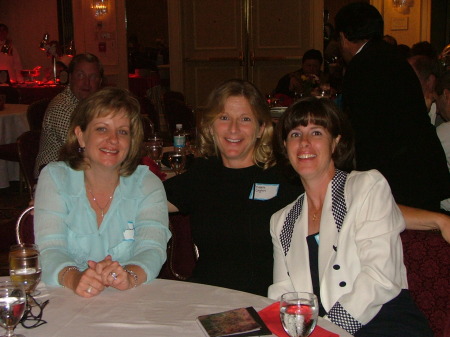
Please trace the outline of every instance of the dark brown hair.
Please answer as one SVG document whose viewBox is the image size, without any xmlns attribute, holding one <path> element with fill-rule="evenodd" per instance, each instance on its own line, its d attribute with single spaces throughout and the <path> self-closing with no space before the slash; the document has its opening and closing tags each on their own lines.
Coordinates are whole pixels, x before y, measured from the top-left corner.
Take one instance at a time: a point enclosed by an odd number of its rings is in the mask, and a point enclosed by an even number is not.
<svg viewBox="0 0 450 337">
<path fill-rule="evenodd" d="M 277 125 L 277 137 L 278 145 L 281 150 L 283 155 L 287 158 L 286 148 L 284 144 L 290 131 L 299 125 L 306 126 L 311 123 L 324 127 L 330 134 L 333 139 L 341 136 L 339 141 L 332 156 L 335 166 L 340 169 L 346 171 L 351 171 L 354 167 L 354 156 L 353 137 L 351 128 L 344 114 L 338 108 L 335 103 L 325 98 L 308 97 L 297 102 L 290 106 L 281 117 Z"/>
</svg>

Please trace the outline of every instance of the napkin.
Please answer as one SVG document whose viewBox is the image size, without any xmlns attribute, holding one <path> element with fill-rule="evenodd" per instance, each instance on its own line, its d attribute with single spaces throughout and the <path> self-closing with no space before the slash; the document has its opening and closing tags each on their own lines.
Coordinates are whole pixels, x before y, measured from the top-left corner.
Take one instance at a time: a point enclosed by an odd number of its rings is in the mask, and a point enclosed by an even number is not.
<svg viewBox="0 0 450 337">
<path fill-rule="evenodd" d="M 274 334 L 279 337 L 290 337 L 284 330 L 281 323 L 279 310 L 280 308 L 279 302 L 275 302 L 258 312 L 258 313 L 264 322 L 267 326 L 272 332 Z M 339 335 L 331 332 L 320 327 L 317 324 L 314 330 L 310 337 L 339 337 Z"/>
</svg>

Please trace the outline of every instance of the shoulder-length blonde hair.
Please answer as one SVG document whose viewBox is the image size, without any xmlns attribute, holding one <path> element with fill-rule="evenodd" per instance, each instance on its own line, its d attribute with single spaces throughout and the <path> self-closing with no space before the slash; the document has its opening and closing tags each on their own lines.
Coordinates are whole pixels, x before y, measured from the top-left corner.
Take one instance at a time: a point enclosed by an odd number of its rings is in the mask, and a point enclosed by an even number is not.
<svg viewBox="0 0 450 337">
<path fill-rule="evenodd" d="M 127 90 L 111 87 L 107 87 L 98 91 L 86 99 L 81 101 L 76 108 L 71 118 L 67 139 L 60 152 L 59 159 L 68 163 L 70 167 L 76 170 L 83 170 L 90 166 L 85 159 L 83 151 L 80 147 L 75 132 L 75 127 L 80 127 L 83 132 L 85 132 L 89 123 L 95 118 L 116 115 L 124 114 L 130 119 L 130 147 L 127 156 L 120 166 L 119 173 L 122 176 L 129 176 L 136 170 L 141 158 L 141 149 L 143 138 L 143 128 L 141 120 L 139 103 Z"/>
<path fill-rule="evenodd" d="M 223 111 L 226 100 L 230 97 L 241 96 L 247 99 L 257 120 L 257 127 L 256 134 L 259 134 L 260 128 L 264 126 L 264 130 L 260 138 L 256 138 L 253 154 L 253 160 L 255 164 L 265 169 L 274 165 L 275 161 L 272 145 L 273 127 L 268 105 L 260 91 L 250 82 L 238 79 L 231 79 L 222 83 L 213 90 L 208 98 L 205 110 L 201 117 L 199 128 L 199 149 L 200 153 L 206 156 L 220 156 L 220 153 L 215 142 L 212 132 L 212 126 L 214 122 Z"/>
</svg>

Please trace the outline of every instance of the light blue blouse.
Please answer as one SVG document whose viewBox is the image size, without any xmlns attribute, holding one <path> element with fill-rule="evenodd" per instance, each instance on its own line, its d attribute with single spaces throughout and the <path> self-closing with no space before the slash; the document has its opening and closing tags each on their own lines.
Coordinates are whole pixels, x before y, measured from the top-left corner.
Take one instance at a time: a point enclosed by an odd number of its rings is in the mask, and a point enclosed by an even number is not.
<svg viewBox="0 0 450 337">
<path fill-rule="evenodd" d="M 120 183 L 116 189 L 109 209 L 100 227 L 97 226 L 96 215 L 87 198 L 84 180 L 84 172 L 73 170 L 65 162 L 55 162 L 47 165 L 40 174 L 36 192 L 34 221 L 35 239 L 41 253 L 42 279 L 47 285 L 58 286 L 58 274 L 64 267 L 75 265 L 81 270 L 86 270 L 88 260 L 99 261 L 110 255 L 122 265 L 134 264 L 140 266 L 147 273 L 147 283 L 156 278 L 166 258 L 166 246 L 171 235 L 168 226 L 168 214 L 166 194 L 161 181 L 145 166 L 139 166 L 131 176 L 120 178 Z"/>
</svg>

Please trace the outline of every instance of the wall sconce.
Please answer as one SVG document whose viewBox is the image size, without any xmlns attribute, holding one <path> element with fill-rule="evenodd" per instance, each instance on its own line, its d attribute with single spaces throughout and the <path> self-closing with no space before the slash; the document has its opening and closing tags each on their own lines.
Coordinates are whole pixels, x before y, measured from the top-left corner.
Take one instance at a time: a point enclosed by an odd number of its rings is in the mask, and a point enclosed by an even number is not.
<svg viewBox="0 0 450 337">
<path fill-rule="evenodd" d="M 94 9 L 95 15 L 95 16 L 99 17 L 104 15 L 108 13 L 109 7 L 109 0 L 93 0 L 92 3 L 91 8 Z"/>
<path fill-rule="evenodd" d="M 409 14 L 410 12 L 410 8 L 414 6 L 414 1 L 412 0 L 392 0 L 392 5 L 394 9 L 395 10 L 400 13 L 403 14 Z"/>
</svg>

